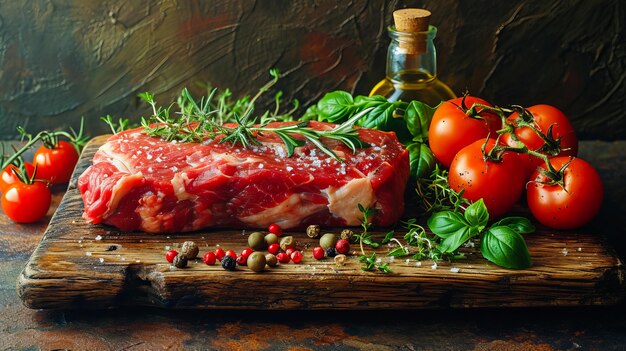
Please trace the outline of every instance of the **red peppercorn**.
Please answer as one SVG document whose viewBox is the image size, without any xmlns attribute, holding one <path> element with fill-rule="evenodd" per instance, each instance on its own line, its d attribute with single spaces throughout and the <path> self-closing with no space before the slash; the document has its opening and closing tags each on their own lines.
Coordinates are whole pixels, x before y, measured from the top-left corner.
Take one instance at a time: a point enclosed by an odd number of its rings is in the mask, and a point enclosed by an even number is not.
<svg viewBox="0 0 626 351">
<path fill-rule="evenodd" d="M 254 250 L 253 250 L 250 248 L 246 248 L 241 252 L 241 256 L 243 256 L 247 259 Z"/>
<path fill-rule="evenodd" d="M 168 250 L 166 253 L 166 260 L 170 263 L 172 263 L 174 259 L 178 254 L 178 252 L 174 250 Z"/>
<path fill-rule="evenodd" d="M 345 254 L 349 252 L 350 248 L 350 245 L 348 241 L 344 239 L 341 239 L 337 241 L 335 248 L 337 252 L 341 254 Z"/>
<path fill-rule="evenodd" d="M 214 253 L 217 259 L 221 261 L 222 259 L 225 255 L 225 251 L 220 247 L 219 247 L 214 250 Z"/>
<path fill-rule="evenodd" d="M 290 261 L 290 256 L 283 252 L 281 252 L 277 254 L 276 257 L 280 263 L 286 264 L 287 263 Z"/>
<path fill-rule="evenodd" d="M 280 245 L 276 243 L 272 244 L 271 243 L 268 247 L 268 252 L 275 255 L 280 251 Z"/>
<path fill-rule="evenodd" d="M 280 237 L 282 234 L 282 228 L 277 224 L 274 223 L 269 225 L 268 230 L 269 232 L 274 234 Z"/>
<path fill-rule="evenodd" d="M 216 261 L 216 256 L 214 252 L 208 252 L 203 256 L 203 260 L 205 264 L 210 265 L 214 265 Z"/>
<path fill-rule="evenodd" d="M 229 256 L 233 258 L 235 260 L 237 259 L 237 255 L 234 250 L 229 250 L 225 252 L 225 255 Z"/>
<path fill-rule="evenodd" d="M 292 261 L 295 263 L 299 263 L 302 261 L 303 255 L 301 251 L 295 250 L 297 251 L 293 251 L 290 256 Z"/>
<path fill-rule="evenodd" d="M 237 264 L 241 266 L 246 266 L 247 264 L 247 257 L 243 255 L 241 255 L 236 258 L 236 260 Z"/>
<path fill-rule="evenodd" d="M 286 254 L 291 257 L 292 254 L 295 250 L 292 248 L 287 248 L 285 251 Z"/>
<path fill-rule="evenodd" d="M 313 257 L 318 260 L 323 259 L 325 255 L 325 249 L 319 246 L 313 249 Z"/>
</svg>

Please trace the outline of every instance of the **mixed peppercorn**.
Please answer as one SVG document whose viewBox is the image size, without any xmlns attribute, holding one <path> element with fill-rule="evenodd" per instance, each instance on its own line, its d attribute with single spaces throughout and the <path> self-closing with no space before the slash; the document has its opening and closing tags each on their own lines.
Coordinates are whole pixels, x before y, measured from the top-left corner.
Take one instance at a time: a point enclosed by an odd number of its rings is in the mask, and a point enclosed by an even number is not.
<svg viewBox="0 0 626 351">
<path fill-rule="evenodd" d="M 218 260 L 225 270 L 235 270 L 237 266 L 246 266 L 254 272 L 263 272 L 267 267 L 276 267 L 278 263 L 285 264 L 291 262 L 298 264 L 302 262 L 304 254 L 299 248 L 293 236 L 281 237 L 283 232 L 281 227 L 277 224 L 271 224 L 268 228 L 268 235 L 261 232 L 252 232 L 248 237 L 248 246 L 238 256 L 234 250 L 225 250 L 219 246 L 213 251 L 206 252 L 202 257 L 202 261 L 208 265 L 214 265 Z M 343 230 L 339 239 L 337 235 L 332 233 L 325 233 L 320 238 L 320 226 L 311 224 L 306 231 L 307 236 L 311 238 L 319 238 L 319 245 L 313 249 L 313 258 L 320 260 L 326 257 L 334 258 L 335 263 L 339 266 L 345 265 L 346 255 L 350 250 L 349 236 L 353 231 Z M 168 250 L 165 255 L 167 261 L 178 268 L 186 268 L 189 260 L 197 259 L 199 252 L 198 246 L 193 241 L 186 241 L 181 245 L 180 252 L 173 250 Z M 261 253 L 266 250 L 267 254 Z"/>
</svg>

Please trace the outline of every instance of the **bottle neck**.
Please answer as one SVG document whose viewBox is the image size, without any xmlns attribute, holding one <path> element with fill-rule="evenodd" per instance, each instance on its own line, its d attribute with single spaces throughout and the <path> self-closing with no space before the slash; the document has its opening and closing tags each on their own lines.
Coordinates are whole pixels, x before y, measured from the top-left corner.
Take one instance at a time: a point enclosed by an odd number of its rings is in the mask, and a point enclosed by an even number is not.
<svg viewBox="0 0 626 351">
<path fill-rule="evenodd" d="M 436 52 L 433 39 L 435 38 L 437 31 L 436 27 L 430 25 L 428 31 L 422 32 L 397 32 L 394 26 L 388 26 L 388 33 L 391 39 L 387 55 L 386 74 L 387 78 L 393 81 L 406 81 L 407 79 L 420 80 L 430 80 L 436 78 Z"/>
</svg>

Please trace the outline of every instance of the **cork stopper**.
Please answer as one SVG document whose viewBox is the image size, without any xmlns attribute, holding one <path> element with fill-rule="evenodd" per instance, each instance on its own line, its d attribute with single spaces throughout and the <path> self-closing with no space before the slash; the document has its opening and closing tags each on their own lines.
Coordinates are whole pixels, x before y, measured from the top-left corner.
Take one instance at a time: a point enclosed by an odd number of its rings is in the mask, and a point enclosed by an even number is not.
<svg viewBox="0 0 626 351">
<path fill-rule="evenodd" d="M 428 31 L 431 13 L 430 11 L 423 9 L 411 8 L 395 10 L 393 14 L 394 20 L 394 24 L 397 31 L 415 33 Z M 404 50 L 407 54 L 420 54 L 426 52 L 426 35 L 418 35 L 414 42 L 400 42 L 400 48 Z"/>
</svg>

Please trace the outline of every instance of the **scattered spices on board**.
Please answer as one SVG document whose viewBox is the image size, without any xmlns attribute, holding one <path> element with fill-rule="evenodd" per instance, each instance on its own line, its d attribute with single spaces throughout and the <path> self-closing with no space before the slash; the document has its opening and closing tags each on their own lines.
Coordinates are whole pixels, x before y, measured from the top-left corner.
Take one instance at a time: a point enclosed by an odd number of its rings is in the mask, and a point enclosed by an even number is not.
<svg viewBox="0 0 626 351">
<path fill-rule="evenodd" d="M 192 241 L 186 241 L 182 244 L 181 248 L 181 252 L 180 254 L 184 256 L 188 259 L 195 259 L 199 253 L 199 249 L 197 245 Z"/>
</svg>

